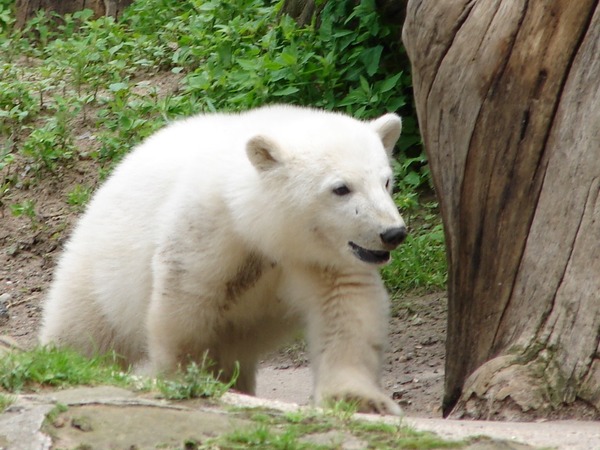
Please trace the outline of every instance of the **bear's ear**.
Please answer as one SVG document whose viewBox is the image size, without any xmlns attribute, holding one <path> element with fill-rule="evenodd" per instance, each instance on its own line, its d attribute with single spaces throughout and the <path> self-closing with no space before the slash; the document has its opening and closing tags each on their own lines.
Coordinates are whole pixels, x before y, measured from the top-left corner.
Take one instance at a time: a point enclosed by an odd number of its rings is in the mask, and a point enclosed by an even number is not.
<svg viewBox="0 0 600 450">
<path fill-rule="evenodd" d="M 267 171 L 281 164 L 281 150 L 277 143 L 269 138 L 262 135 L 258 135 L 251 138 L 246 145 L 246 152 L 249 159 L 253 166 L 260 172 Z"/>
<path fill-rule="evenodd" d="M 381 117 L 370 122 L 372 127 L 380 137 L 384 147 L 390 157 L 392 155 L 394 147 L 400 136 L 402 128 L 402 122 L 400 117 L 392 112 Z"/>
</svg>

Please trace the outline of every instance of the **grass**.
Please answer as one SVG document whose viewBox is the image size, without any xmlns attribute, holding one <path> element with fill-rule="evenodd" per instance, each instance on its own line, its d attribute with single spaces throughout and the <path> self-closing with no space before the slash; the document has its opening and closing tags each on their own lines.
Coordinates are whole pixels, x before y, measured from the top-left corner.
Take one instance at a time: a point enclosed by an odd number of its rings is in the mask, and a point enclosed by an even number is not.
<svg viewBox="0 0 600 450">
<path fill-rule="evenodd" d="M 164 398 L 171 400 L 184 400 L 196 398 L 217 398 L 221 396 L 234 385 L 239 373 L 239 366 L 236 366 L 236 370 L 231 380 L 225 383 L 214 377 L 209 370 L 211 364 L 205 361 L 201 364 L 191 363 L 184 369 L 179 372 L 175 378 L 159 378 L 156 383 L 156 386 Z"/>
<path fill-rule="evenodd" d="M 8 393 L 30 392 L 45 388 L 64 388 L 83 385 L 116 385 L 144 391 L 150 390 L 157 391 L 161 397 L 171 400 L 183 400 L 195 398 L 218 398 L 236 382 L 237 374 L 226 384 L 213 377 L 208 370 L 209 365 L 192 363 L 173 377 L 152 379 L 136 376 L 124 371 L 118 366 L 114 355 L 91 358 L 87 358 L 71 350 L 46 346 L 35 348 L 29 351 L 13 351 L 0 358 L 0 388 Z M 0 397 L 0 407 L 11 398 L 8 394 Z"/>
<path fill-rule="evenodd" d="M 396 194 L 396 201 L 402 212 L 409 229 L 409 233 L 404 243 L 393 253 L 391 262 L 382 269 L 382 276 L 394 300 L 407 294 L 420 294 L 442 290 L 446 287 L 447 279 L 447 267 L 444 232 L 442 226 L 441 220 L 437 211 L 438 206 L 436 202 L 419 202 L 415 194 L 404 195 Z"/>
<path fill-rule="evenodd" d="M 260 448 L 277 450 L 286 449 L 319 449 L 342 448 L 344 442 L 360 442 L 360 448 L 395 449 L 423 449 L 463 448 L 467 442 L 445 440 L 427 432 L 419 432 L 402 425 L 400 420 L 397 424 L 365 421 L 357 419 L 351 414 L 347 415 L 331 410 L 323 412 L 308 409 L 284 413 L 261 409 L 253 410 L 241 409 L 234 413 L 250 419 L 254 424 L 207 441 L 206 448 L 227 448 L 231 449 Z M 347 404 L 342 408 L 347 411 Z"/>
<path fill-rule="evenodd" d="M 123 385 L 128 385 L 128 376 L 119 369 L 110 356 L 94 358 L 86 358 L 72 351 L 48 347 L 40 347 L 24 352 L 13 351 L 0 358 L 0 387 L 7 392 L 18 392 L 35 390 L 45 387 L 54 387 L 63 388 L 71 386 L 108 384 Z"/>
</svg>

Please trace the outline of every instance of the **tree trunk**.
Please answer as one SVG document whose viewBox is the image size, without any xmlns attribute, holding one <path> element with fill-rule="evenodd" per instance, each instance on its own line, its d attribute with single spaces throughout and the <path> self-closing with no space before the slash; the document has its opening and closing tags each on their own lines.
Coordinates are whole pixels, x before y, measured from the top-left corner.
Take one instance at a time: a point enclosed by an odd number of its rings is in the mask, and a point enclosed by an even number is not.
<svg viewBox="0 0 600 450">
<path fill-rule="evenodd" d="M 53 11 L 61 15 L 78 11 L 85 9 L 91 9 L 96 17 L 106 15 L 108 16 L 119 17 L 125 7 L 131 4 L 134 0 L 16 0 L 16 27 L 20 28 L 40 10 Z"/>
<path fill-rule="evenodd" d="M 455 417 L 491 418 L 576 417 L 600 418 L 600 8 L 598 0 L 454 0 L 410 0 L 402 37 L 413 66 L 413 80 L 418 116 L 445 227 L 449 268 L 449 310 L 443 414 Z"/>
<path fill-rule="evenodd" d="M 297 22 L 299 26 L 304 26 L 310 23 L 315 13 L 315 0 L 285 0 L 281 10 L 281 14 L 286 14 L 293 18 Z"/>
</svg>

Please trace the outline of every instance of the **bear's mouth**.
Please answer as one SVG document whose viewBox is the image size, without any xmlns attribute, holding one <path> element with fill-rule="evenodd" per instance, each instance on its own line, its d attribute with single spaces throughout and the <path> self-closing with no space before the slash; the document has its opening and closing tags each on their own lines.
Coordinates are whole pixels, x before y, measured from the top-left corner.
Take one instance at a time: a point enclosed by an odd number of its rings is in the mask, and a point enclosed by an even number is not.
<svg viewBox="0 0 600 450">
<path fill-rule="evenodd" d="M 355 256 L 362 261 L 367 263 L 376 264 L 380 264 L 387 263 L 390 258 L 390 251 L 370 250 L 366 249 L 350 241 L 349 244 Z"/>
</svg>

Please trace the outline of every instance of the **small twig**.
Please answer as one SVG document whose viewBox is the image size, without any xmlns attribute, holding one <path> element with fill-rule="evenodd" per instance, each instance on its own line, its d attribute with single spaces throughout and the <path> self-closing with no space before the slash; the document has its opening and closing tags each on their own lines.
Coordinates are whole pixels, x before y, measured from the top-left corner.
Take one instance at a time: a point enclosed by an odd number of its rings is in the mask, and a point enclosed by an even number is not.
<svg viewBox="0 0 600 450">
<path fill-rule="evenodd" d="M 24 299 L 14 302 L 10 302 L 8 305 L 8 307 L 9 309 L 14 307 L 19 306 L 29 301 L 29 299 Z"/>
</svg>

